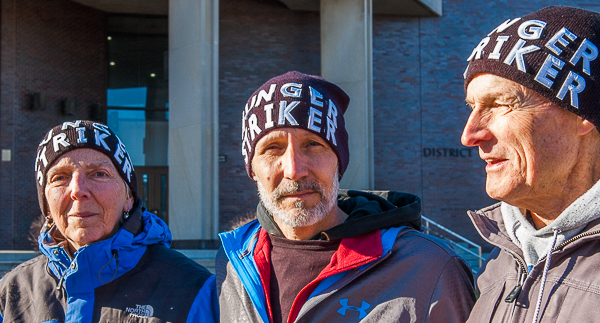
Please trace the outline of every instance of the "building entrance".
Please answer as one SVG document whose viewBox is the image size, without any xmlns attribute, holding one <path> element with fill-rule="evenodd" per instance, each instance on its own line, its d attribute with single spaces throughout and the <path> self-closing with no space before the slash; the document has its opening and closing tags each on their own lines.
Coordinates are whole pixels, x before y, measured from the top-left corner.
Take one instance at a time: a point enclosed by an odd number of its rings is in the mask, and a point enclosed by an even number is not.
<svg viewBox="0 0 600 323">
<path fill-rule="evenodd" d="M 124 142 L 131 158 L 137 177 L 138 194 L 146 208 L 168 223 L 168 121 L 169 117 L 168 90 L 168 17 L 125 15 L 110 15 L 107 20 L 108 67 L 107 108 L 106 123 Z"/>
<path fill-rule="evenodd" d="M 136 166 L 135 171 L 137 179 L 138 194 L 147 210 L 157 215 L 168 224 L 168 166 Z"/>
</svg>

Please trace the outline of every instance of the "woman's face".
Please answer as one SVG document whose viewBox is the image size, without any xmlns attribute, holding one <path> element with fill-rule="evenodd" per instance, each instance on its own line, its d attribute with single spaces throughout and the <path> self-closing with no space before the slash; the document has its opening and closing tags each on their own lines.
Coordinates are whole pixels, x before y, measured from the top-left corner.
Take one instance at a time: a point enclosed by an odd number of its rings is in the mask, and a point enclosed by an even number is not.
<svg viewBox="0 0 600 323">
<path fill-rule="evenodd" d="M 123 213 L 130 210 L 134 200 L 128 193 L 125 181 L 121 177 L 111 161 L 107 156 L 93 149 L 75 149 L 61 156 L 47 172 L 47 183 L 45 187 L 45 195 L 48 205 L 48 210 L 58 229 L 75 249 L 111 237 L 119 229 Z"/>
</svg>

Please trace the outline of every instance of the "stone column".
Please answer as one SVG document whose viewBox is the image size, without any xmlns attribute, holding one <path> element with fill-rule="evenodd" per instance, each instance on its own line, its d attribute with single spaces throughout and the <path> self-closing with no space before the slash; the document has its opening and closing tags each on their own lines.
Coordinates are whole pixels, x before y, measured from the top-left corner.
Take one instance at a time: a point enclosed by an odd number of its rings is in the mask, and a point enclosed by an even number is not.
<svg viewBox="0 0 600 323">
<path fill-rule="evenodd" d="M 219 9 L 218 0 L 169 0 L 169 224 L 175 240 L 217 239 L 219 203 L 218 148 L 218 44 Z"/>
<path fill-rule="evenodd" d="M 341 188 L 364 189 L 373 189 L 374 184 L 373 155 L 373 139 L 372 94 L 373 90 L 372 81 L 372 0 L 321 0 L 320 8 L 321 38 L 321 68 L 323 77 L 338 85 L 350 95 L 350 105 L 345 115 L 346 125 L 349 134 L 350 162 L 347 170 L 340 184 Z"/>
</svg>

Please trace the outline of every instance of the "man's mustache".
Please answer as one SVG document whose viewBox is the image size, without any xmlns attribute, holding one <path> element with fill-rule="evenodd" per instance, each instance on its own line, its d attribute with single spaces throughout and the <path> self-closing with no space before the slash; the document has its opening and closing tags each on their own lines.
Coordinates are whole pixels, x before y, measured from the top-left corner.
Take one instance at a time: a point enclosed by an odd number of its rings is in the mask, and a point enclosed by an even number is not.
<svg viewBox="0 0 600 323">
<path fill-rule="evenodd" d="M 284 196 L 297 193 L 304 191 L 313 191 L 323 197 L 324 188 L 321 184 L 316 181 L 310 180 L 303 181 L 289 181 L 283 182 L 272 192 L 272 196 L 276 201 L 280 201 Z"/>
</svg>

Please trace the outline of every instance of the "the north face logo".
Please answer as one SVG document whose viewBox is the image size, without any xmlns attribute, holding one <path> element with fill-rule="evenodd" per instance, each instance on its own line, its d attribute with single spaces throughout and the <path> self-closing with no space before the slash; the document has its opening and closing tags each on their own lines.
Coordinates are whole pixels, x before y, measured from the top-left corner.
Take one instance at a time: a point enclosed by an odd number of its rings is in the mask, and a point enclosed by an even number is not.
<svg viewBox="0 0 600 323">
<path fill-rule="evenodd" d="M 359 313 L 359 319 L 363 319 L 367 316 L 366 309 L 368 309 L 371 305 L 364 301 L 363 300 L 360 308 L 355 306 L 348 306 L 348 299 L 341 299 L 339 301 L 342 306 L 337 312 L 342 315 L 345 316 L 347 310 L 356 311 L 360 312 Z"/>
<path fill-rule="evenodd" d="M 148 317 L 152 317 L 154 313 L 154 308 L 150 305 L 137 305 L 136 303 L 136 307 L 127 307 L 125 312 L 129 313 L 129 316 L 141 318 Z"/>
</svg>

